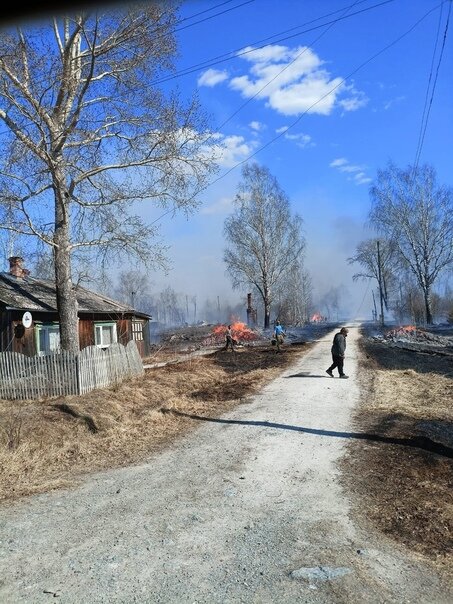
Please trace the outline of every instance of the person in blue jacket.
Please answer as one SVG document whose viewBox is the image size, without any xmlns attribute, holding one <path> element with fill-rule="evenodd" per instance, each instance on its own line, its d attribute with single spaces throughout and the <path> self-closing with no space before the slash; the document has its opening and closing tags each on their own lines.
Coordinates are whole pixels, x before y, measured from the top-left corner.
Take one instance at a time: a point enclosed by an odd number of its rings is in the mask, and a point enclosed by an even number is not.
<svg viewBox="0 0 453 604">
<path fill-rule="evenodd" d="M 334 335 L 333 344 L 331 348 L 331 352 L 333 361 L 332 365 L 325 371 L 330 377 L 334 377 L 333 372 L 334 368 L 338 368 L 339 377 L 346 379 L 350 377 L 345 374 L 343 369 L 346 346 L 346 340 L 348 332 L 348 329 L 342 326 L 341 331 Z"/>
<path fill-rule="evenodd" d="M 284 329 L 278 320 L 277 320 L 275 324 L 274 331 L 274 337 L 276 341 L 276 348 L 277 346 L 276 352 L 280 352 L 280 348 L 284 341 L 285 334 L 285 330 Z"/>
</svg>

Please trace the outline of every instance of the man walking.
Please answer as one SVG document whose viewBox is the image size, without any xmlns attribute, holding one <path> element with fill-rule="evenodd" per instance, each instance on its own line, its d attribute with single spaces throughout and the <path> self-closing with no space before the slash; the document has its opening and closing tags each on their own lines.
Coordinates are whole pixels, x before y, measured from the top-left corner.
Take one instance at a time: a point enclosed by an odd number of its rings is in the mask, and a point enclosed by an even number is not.
<svg viewBox="0 0 453 604">
<path fill-rule="evenodd" d="M 338 368 L 339 376 L 341 378 L 346 379 L 350 376 L 345 375 L 343 368 L 346 346 L 346 338 L 348 333 L 348 329 L 342 326 L 341 331 L 334 335 L 333 344 L 331 350 L 333 362 L 331 366 L 325 371 L 330 377 L 334 377 L 333 372 L 334 368 Z"/>
</svg>

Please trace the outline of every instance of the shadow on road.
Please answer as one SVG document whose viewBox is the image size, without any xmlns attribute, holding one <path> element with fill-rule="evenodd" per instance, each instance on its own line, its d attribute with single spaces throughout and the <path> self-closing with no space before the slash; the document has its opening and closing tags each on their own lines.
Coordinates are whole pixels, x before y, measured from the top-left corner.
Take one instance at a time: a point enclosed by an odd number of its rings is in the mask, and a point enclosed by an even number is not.
<svg viewBox="0 0 453 604">
<path fill-rule="evenodd" d="M 402 438 L 388 437 L 375 434 L 355 432 L 344 432 L 319 429 L 282 424 L 271 422 L 251 420 L 235 420 L 215 418 L 199 416 L 194 414 L 189 414 L 170 409 L 162 408 L 159 410 L 165 414 L 172 414 L 194 420 L 216 423 L 235 425 L 240 425 L 272 428 L 293 431 L 310 434 L 339 438 L 363 440 L 420 449 L 449 458 L 453 458 L 453 449 L 423 436 L 408 438 Z"/>
<path fill-rule="evenodd" d="M 297 377 L 306 378 L 325 378 L 332 379 L 331 377 L 325 374 L 311 374 L 307 372 L 299 372 L 299 373 L 286 376 L 282 376 L 282 377 L 287 378 L 293 378 Z"/>
</svg>

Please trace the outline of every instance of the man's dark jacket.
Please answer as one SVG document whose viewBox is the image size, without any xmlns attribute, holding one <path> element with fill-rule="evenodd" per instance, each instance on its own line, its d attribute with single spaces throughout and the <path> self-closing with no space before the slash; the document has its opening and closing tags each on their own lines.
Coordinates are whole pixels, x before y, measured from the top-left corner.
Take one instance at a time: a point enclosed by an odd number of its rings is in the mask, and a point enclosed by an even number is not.
<svg viewBox="0 0 453 604">
<path fill-rule="evenodd" d="M 333 344 L 331 349 L 332 355 L 342 357 L 344 356 L 346 348 L 346 338 L 343 334 L 339 332 L 334 337 Z"/>
</svg>

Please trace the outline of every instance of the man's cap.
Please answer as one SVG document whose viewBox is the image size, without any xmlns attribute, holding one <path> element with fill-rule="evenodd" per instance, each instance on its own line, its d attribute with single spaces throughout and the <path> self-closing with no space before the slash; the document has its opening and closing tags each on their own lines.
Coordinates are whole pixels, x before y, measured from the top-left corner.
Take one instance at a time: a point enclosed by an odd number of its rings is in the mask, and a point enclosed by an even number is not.
<svg viewBox="0 0 453 604">
<path fill-rule="evenodd" d="M 345 327 L 342 327 L 340 331 L 340 333 L 347 334 L 348 334 L 349 330 Z"/>
</svg>

